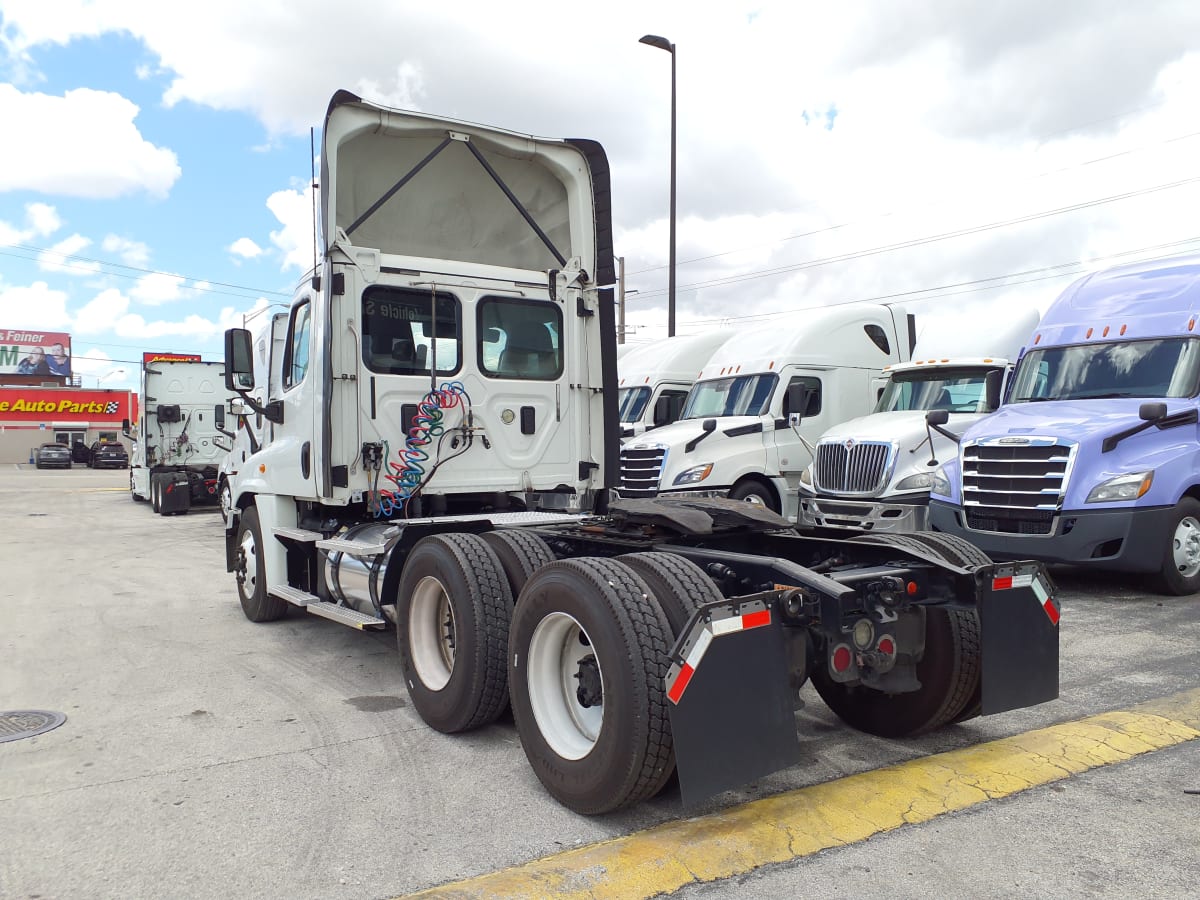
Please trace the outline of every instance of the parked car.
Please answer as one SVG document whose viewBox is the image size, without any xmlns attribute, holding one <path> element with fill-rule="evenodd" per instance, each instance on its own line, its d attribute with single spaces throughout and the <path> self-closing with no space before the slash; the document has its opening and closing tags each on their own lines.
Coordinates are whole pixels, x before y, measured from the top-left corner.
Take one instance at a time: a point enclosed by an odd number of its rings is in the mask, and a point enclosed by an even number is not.
<svg viewBox="0 0 1200 900">
<path fill-rule="evenodd" d="M 71 449 L 62 443 L 44 443 L 36 451 L 35 464 L 37 469 L 57 467 L 71 469 L 72 462 Z"/>
<path fill-rule="evenodd" d="M 91 446 L 87 462 L 90 467 L 97 468 L 127 468 L 129 464 L 129 457 L 124 445 L 118 442 L 105 442 L 97 441 Z"/>
</svg>

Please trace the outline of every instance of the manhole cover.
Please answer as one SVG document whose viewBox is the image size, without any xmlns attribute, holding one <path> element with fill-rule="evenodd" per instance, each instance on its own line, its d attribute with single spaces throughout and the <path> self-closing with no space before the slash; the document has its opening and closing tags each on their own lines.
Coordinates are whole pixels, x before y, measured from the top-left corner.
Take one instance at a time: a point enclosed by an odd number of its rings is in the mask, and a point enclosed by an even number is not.
<svg viewBox="0 0 1200 900">
<path fill-rule="evenodd" d="M 0 743 L 36 736 L 60 726 L 66 719 L 65 715 L 57 712 L 34 710 L 0 711 Z"/>
</svg>

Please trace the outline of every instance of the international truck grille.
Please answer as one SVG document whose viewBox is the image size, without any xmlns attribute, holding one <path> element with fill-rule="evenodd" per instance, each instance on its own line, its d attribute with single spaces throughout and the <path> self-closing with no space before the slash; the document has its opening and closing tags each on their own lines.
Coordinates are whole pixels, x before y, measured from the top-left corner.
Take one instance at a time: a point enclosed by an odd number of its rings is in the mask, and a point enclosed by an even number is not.
<svg viewBox="0 0 1200 900">
<path fill-rule="evenodd" d="M 891 454 L 891 444 L 884 442 L 864 442 L 848 443 L 823 443 L 818 445 L 814 467 L 816 487 L 821 492 L 836 495 L 870 495 L 882 489 L 886 482 Z"/>
<path fill-rule="evenodd" d="M 997 440 L 964 446 L 962 453 L 962 482 L 964 510 L 969 528 L 973 530 L 1010 534 L 1045 535 L 1052 533 L 1055 513 L 1062 503 L 1075 446 L 1032 437 L 1027 444 L 1001 443 Z"/>
<path fill-rule="evenodd" d="M 621 496 L 631 498 L 654 497 L 658 492 L 661 473 L 666 452 L 664 448 L 638 449 L 622 448 L 620 455 Z"/>
</svg>

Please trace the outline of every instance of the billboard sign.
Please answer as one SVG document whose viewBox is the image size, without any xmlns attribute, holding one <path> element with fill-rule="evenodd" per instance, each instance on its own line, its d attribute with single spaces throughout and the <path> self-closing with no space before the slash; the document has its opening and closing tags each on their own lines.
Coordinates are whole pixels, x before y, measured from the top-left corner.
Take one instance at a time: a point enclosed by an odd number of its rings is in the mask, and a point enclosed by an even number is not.
<svg viewBox="0 0 1200 900">
<path fill-rule="evenodd" d="M 143 366 L 157 362 L 201 362 L 201 355 L 197 354 L 186 354 L 166 352 L 143 352 Z"/>
<path fill-rule="evenodd" d="M 53 422 L 82 421 L 117 423 L 130 416 L 130 395 L 129 391 L 6 387 L 0 387 L 0 422 Z"/>
<path fill-rule="evenodd" d="M 0 328 L 0 375 L 30 375 L 69 376 L 71 372 L 71 355 L 70 334 L 63 333 Z"/>
</svg>

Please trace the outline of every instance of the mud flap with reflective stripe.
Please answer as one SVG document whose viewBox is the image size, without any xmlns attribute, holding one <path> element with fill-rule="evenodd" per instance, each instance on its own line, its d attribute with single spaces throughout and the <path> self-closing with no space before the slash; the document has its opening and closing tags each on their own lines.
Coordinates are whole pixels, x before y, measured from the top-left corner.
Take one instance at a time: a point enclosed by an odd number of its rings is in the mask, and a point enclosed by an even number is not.
<svg viewBox="0 0 1200 900">
<path fill-rule="evenodd" d="M 723 601 L 702 606 L 690 619 L 674 649 L 666 682 L 677 767 L 683 801 L 687 806 L 797 763 L 800 756 L 783 628 L 774 610 L 761 599 L 744 599 L 737 602 Z"/>
<path fill-rule="evenodd" d="M 982 713 L 986 715 L 1034 705 L 1058 698 L 1059 689 L 1059 619 L 1061 610 L 1055 586 L 1041 562 L 1022 561 L 982 567 L 975 571 L 979 592 L 979 610 L 982 638 Z"/>
</svg>

